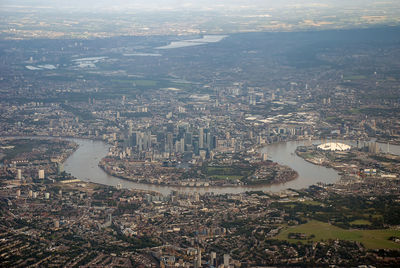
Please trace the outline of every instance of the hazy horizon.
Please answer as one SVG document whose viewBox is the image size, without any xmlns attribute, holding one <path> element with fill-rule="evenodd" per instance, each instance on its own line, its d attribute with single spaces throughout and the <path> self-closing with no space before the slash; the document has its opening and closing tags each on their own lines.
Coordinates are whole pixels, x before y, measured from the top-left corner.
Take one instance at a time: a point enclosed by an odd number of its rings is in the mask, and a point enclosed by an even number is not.
<svg viewBox="0 0 400 268">
<path fill-rule="evenodd" d="M 277 1 L 269 0 L 253 0 L 249 1 L 237 0 L 222 0 L 218 1 L 206 0 L 190 1 L 176 0 L 162 0 L 152 1 L 138 0 L 134 1 L 124 0 L 86 0 L 82 1 L 76 0 L 65 1 L 57 0 L 52 1 L 50 0 L 3 0 L 0 5 L 1 9 L 6 10 L 17 8 L 34 8 L 64 10 L 99 11 L 152 11 L 161 10 L 159 11 L 178 10 L 244 10 L 249 9 L 254 10 L 261 9 L 294 8 L 292 9 L 303 8 L 336 8 L 340 7 L 347 8 L 356 7 L 360 8 L 368 6 L 376 6 L 384 9 L 385 7 L 397 3 L 392 1 L 368 0 L 356 0 L 351 2 L 342 0 L 327 0 L 323 1 L 309 0 L 303 0 L 299 1 L 293 0 L 281 0 Z"/>
<path fill-rule="evenodd" d="M 361 28 L 376 26 L 395 26 L 400 24 L 400 2 L 376 0 L 357 0 L 349 2 L 344 0 L 326 0 L 322 1 L 312 0 L 282 0 L 278 1 L 268 0 L 253 0 L 249 1 L 237 0 L 196 0 L 160 0 L 152 1 L 138 0 L 134 1 L 122 0 L 72 0 L 68 1 L 54 0 L 3 0 L 0 4 L 0 11 L 2 23 L 0 30 L 0 36 L 7 39 L 30 38 L 62 38 L 69 37 L 80 38 L 107 37 L 121 35 L 183 35 L 206 34 L 227 34 L 241 32 L 286 31 Z"/>
</svg>

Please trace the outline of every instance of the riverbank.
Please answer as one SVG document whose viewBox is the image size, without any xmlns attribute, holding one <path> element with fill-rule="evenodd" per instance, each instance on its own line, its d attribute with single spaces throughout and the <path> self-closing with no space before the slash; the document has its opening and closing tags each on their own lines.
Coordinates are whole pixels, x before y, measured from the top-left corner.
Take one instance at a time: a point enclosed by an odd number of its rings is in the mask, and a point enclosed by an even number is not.
<svg viewBox="0 0 400 268">
<path fill-rule="evenodd" d="M 268 153 L 268 159 L 278 163 L 281 165 L 285 165 L 296 171 L 297 175 L 289 179 L 281 180 L 273 183 L 231 186 L 227 185 L 222 187 L 218 186 L 199 187 L 181 186 L 171 186 L 167 185 L 139 183 L 109 175 L 100 168 L 98 164 L 109 151 L 109 145 L 101 140 L 84 139 L 71 137 L 25 136 L 25 138 L 54 139 L 65 139 L 73 141 L 79 145 L 64 162 L 64 169 L 74 177 L 86 182 L 92 182 L 115 187 L 120 185 L 124 188 L 147 190 L 159 192 L 163 194 L 168 194 L 173 191 L 192 193 L 196 192 L 201 193 L 212 192 L 218 194 L 225 194 L 230 193 L 235 194 L 244 192 L 257 190 L 269 192 L 278 192 L 289 188 L 296 189 L 306 188 L 310 185 L 320 182 L 325 183 L 332 183 L 338 180 L 339 177 L 336 171 L 308 163 L 293 153 L 297 146 L 308 142 L 306 141 L 294 141 L 269 144 L 260 149 L 260 153 Z M 14 138 L 24 138 L 22 135 Z"/>
<path fill-rule="evenodd" d="M 151 185 L 163 186 L 176 187 L 189 187 L 194 188 L 198 187 L 202 188 L 215 187 L 241 187 L 245 186 L 248 187 L 267 186 L 286 183 L 290 181 L 294 180 L 298 177 L 298 173 L 288 167 L 284 166 L 278 166 L 282 171 L 273 178 L 267 179 L 253 180 L 246 183 L 239 181 L 236 183 L 230 183 L 226 181 L 215 181 L 211 180 L 203 181 L 198 181 L 194 180 L 190 181 L 166 181 L 159 178 L 140 178 L 130 177 L 122 175 L 123 173 L 115 171 L 111 168 L 107 168 L 107 167 L 102 160 L 98 165 L 104 172 L 110 176 L 116 177 L 125 180 L 137 183 L 141 183 Z"/>
<path fill-rule="evenodd" d="M 387 141 L 389 140 L 379 139 L 379 138 L 375 141 L 378 143 L 387 144 L 391 145 L 400 146 L 400 141 L 395 140 L 391 140 Z"/>
<path fill-rule="evenodd" d="M 260 150 L 260 153 L 269 153 L 267 158 L 281 165 L 285 165 L 296 171 L 298 176 L 292 179 L 282 183 L 263 185 L 256 185 L 252 186 L 248 185 L 232 186 L 218 187 L 220 186 L 204 187 L 185 187 L 162 185 L 139 183 L 106 174 L 97 164 L 109 153 L 109 145 L 101 141 L 93 141 L 85 139 L 72 139 L 80 145 L 78 149 L 65 163 L 65 171 L 69 172 L 75 177 L 82 179 L 84 181 L 91 181 L 107 185 L 115 186 L 120 185 L 124 188 L 129 188 L 156 191 L 166 195 L 173 191 L 192 193 L 196 192 L 201 193 L 212 192 L 216 194 L 234 194 L 256 190 L 270 192 L 279 192 L 289 188 L 296 189 L 302 189 L 319 182 L 326 183 L 333 183 L 337 181 L 339 177 L 336 171 L 315 165 L 310 164 L 294 154 L 294 150 L 299 146 L 306 142 L 291 142 L 267 145 Z"/>
<path fill-rule="evenodd" d="M 343 175 L 342 170 L 326 162 L 319 161 L 313 158 L 308 158 L 303 155 L 297 148 L 295 151 L 295 154 L 299 157 L 300 157 L 309 163 L 315 165 L 324 166 L 322 167 L 330 168 L 334 169 L 338 171 L 340 175 Z"/>
<path fill-rule="evenodd" d="M 380 152 L 376 150 L 376 147 L 365 147 L 361 148 L 353 147 L 351 149 L 344 151 L 326 151 L 318 149 L 314 144 L 313 146 L 308 146 L 298 147 L 296 150 L 296 155 L 313 164 L 335 169 L 338 171 L 342 178 L 351 178 L 356 179 L 368 177 L 374 177 L 396 179 L 400 173 L 400 169 L 398 165 L 400 162 L 400 156 L 392 154 Z M 376 161 L 379 161 L 379 165 L 376 165 Z"/>
</svg>

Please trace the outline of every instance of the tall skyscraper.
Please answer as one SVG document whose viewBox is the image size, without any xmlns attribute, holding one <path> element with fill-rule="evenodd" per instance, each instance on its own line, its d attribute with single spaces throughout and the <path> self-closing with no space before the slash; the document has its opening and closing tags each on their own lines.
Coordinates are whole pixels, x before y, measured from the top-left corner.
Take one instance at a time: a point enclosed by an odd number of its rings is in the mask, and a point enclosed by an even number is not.
<svg viewBox="0 0 400 268">
<path fill-rule="evenodd" d="M 57 170 L 58 174 L 61 174 L 64 170 L 64 168 L 63 163 L 59 162 L 57 164 Z"/>
<path fill-rule="evenodd" d="M 137 144 L 137 139 L 138 137 L 137 132 L 133 132 L 131 135 L 131 136 L 130 140 L 131 139 L 130 143 L 131 147 L 136 147 L 138 143 Z"/>
<path fill-rule="evenodd" d="M 128 135 L 129 137 L 132 136 L 133 130 L 133 123 L 131 119 L 128 123 L 129 128 L 128 131 Z"/>
<path fill-rule="evenodd" d="M 225 254 L 223 255 L 224 267 L 227 268 L 229 267 L 230 260 L 230 256 L 229 254 Z"/>
<path fill-rule="evenodd" d="M 198 141 L 194 141 L 193 144 L 193 151 L 195 155 L 198 155 L 199 153 L 199 142 Z"/>
<path fill-rule="evenodd" d="M 191 145 L 192 143 L 192 133 L 190 132 L 186 132 L 185 135 L 185 144 L 187 145 Z"/>
<path fill-rule="evenodd" d="M 173 150 L 173 133 L 167 133 L 167 149 L 168 147 L 167 151 L 171 153 Z"/>
<path fill-rule="evenodd" d="M 197 267 L 202 267 L 201 265 L 201 261 L 202 257 L 201 254 L 201 250 L 199 247 L 197 250 Z"/>
<path fill-rule="evenodd" d="M 181 138 L 180 143 L 181 149 L 180 147 L 180 152 L 182 152 L 182 154 L 185 150 L 185 143 L 184 138 Z"/>
<path fill-rule="evenodd" d="M 205 129 L 201 128 L 199 130 L 199 148 L 204 148 L 204 130 Z"/>
<path fill-rule="evenodd" d="M 178 153 L 180 152 L 181 148 L 181 146 L 180 141 L 176 141 L 175 146 L 175 152 Z"/>
</svg>

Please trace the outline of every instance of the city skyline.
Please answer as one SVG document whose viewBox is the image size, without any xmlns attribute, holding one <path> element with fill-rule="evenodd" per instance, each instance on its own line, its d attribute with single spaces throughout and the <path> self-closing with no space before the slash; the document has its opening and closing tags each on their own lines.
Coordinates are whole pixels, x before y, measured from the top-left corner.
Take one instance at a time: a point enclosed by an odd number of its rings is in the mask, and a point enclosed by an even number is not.
<svg viewBox="0 0 400 268">
<path fill-rule="evenodd" d="M 400 20 L 399 3 L 392 1 L 146 1 L 5 1 L 0 4 L 0 118 L 0 267 L 48 266 L 55 267 L 157 267 L 208 268 L 314 266 L 394 267 L 400 264 Z"/>
</svg>

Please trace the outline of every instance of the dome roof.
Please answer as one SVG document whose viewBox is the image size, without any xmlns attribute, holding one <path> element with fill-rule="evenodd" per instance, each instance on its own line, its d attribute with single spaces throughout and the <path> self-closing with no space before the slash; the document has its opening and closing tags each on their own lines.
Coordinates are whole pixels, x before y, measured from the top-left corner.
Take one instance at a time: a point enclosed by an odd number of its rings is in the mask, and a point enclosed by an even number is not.
<svg viewBox="0 0 400 268">
<path fill-rule="evenodd" d="M 328 142 L 330 143 L 325 143 L 318 146 L 318 150 L 319 149 L 327 151 L 344 151 L 352 149 L 350 148 L 352 147 L 348 145 L 343 143 L 333 142 Z"/>
</svg>

